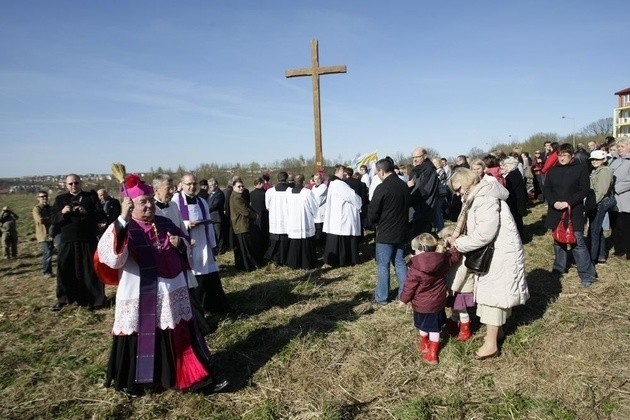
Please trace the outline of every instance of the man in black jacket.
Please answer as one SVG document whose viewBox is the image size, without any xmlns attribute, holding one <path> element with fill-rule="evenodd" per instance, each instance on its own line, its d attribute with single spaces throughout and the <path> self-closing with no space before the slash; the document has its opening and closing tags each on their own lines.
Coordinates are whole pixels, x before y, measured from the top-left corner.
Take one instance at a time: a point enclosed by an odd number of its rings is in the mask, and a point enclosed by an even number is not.
<svg viewBox="0 0 630 420">
<path fill-rule="evenodd" d="M 543 193 L 548 205 L 548 210 L 545 222 L 545 226 L 549 229 L 555 229 L 560 221 L 564 212 L 570 210 L 571 219 L 577 243 L 571 246 L 554 241 L 554 253 L 555 257 L 552 272 L 555 277 L 560 277 L 566 273 L 569 267 L 568 253 L 571 252 L 583 287 L 589 287 L 597 278 L 597 274 L 591 260 L 589 250 L 586 246 L 583 233 L 585 223 L 583 202 L 590 187 L 589 176 L 587 168 L 575 159 L 573 146 L 567 142 L 558 147 L 558 163 L 549 170 L 544 184 Z"/>
<path fill-rule="evenodd" d="M 410 179 L 407 183 L 410 193 L 410 205 L 413 209 L 412 226 L 412 233 L 411 238 L 413 238 L 421 233 L 431 233 L 435 210 L 439 192 L 439 183 L 436 168 L 428 157 L 425 148 L 419 147 L 413 150 L 412 157 L 414 167 L 410 175 Z"/>
<path fill-rule="evenodd" d="M 372 199 L 369 204 L 368 211 L 369 219 L 375 227 L 376 232 L 375 243 L 375 254 L 378 276 L 374 299 L 377 304 L 384 305 L 388 303 L 390 280 L 390 263 L 394 263 L 399 287 L 398 297 L 402 292 L 407 273 L 407 267 L 404 260 L 404 249 L 409 233 L 408 213 L 409 205 L 409 191 L 407 185 L 394 174 L 394 162 L 389 159 L 381 159 L 376 163 L 377 176 L 383 181 L 376 188 Z"/>
<path fill-rule="evenodd" d="M 225 251 L 224 234 L 223 236 L 224 223 L 229 223 L 230 222 L 225 220 L 225 202 L 226 198 L 224 192 L 219 187 L 218 182 L 213 177 L 208 180 L 208 195 L 206 199 L 209 209 L 209 217 L 212 222 L 213 229 L 215 233 L 215 238 L 218 252 L 222 253 Z"/>
<path fill-rule="evenodd" d="M 121 205 L 119 200 L 115 198 L 110 196 L 107 190 L 103 188 L 97 190 L 97 195 L 102 206 L 103 211 L 106 216 L 106 220 L 102 223 L 99 224 L 99 231 L 102 233 L 109 224 L 116 220 L 121 213 Z"/>
<path fill-rule="evenodd" d="M 361 235 L 360 242 L 364 242 L 364 228 L 366 224 L 366 217 L 368 205 L 368 189 L 365 183 L 362 182 L 360 178 L 354 177 L 353 169 L 345 166 L 344 172 L 346 176 L 344 180 L 355 192 L 362 200 L 361 212 L 360 216 L 361 224 Z"/>
<path fill-rule="evenodd" d="M 51 222 L 58 228 L 60 240 L 58 250 L 57 269 L 57 303 L 52 307 L 52 311 L 58 311 L 70 303 L 75 302 L 79 305 L 97 309 L 104 305 L 106 298 L 103 284 L 99 280 L 94 271 L 92 257 L 97 246 L 98 222 L 105 222 L 105 215 L 96 195 L 82 190 L 80 177 L 75 174 L 69 174 L 66 178 L 67 193 L 58 195 L 55 200 L 52 210 Z"/>
</svg>

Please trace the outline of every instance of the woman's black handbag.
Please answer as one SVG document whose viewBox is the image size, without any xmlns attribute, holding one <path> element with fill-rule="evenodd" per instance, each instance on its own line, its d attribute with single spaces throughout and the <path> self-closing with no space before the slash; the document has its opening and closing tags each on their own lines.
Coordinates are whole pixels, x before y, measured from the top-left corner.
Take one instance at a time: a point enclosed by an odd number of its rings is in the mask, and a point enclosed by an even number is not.
<svg viewBox="0 0 630 420">
<path fill-rule="evenodd" d="M 475 250 L 465 253 L 465 259 L 464 264 L 468 269 L 470 271 L 479 274 L 484 274 L 488 273 L 493 256 L 494 250 L 494 241 L 487 245 Z"/>
</svg>

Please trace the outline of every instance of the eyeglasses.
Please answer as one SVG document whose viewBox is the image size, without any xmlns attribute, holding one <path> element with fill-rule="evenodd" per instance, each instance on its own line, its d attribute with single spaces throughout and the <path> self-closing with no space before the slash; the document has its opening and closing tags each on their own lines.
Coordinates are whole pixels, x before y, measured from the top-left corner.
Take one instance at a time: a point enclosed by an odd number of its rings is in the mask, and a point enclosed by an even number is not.
<svg viewBox="0 0 630 420">
<path fill-rule="evenodd" d="M 417 156 L 412 156 L 413 159 L 418 159 L 423 157 L 427 155 L 419 155 Z"/>
<path fill-rule="evenodd" d="M 235 185 L 234 188 L 242 188 L 245 186 L 241 185 Z"/>
<path fill-rule="evenodd" d="M 76 181 L 78 182 L 72 182 L 66 183 L 69 185 L 79 185 L 80 183 L 80 181 Z"/>
</svg>

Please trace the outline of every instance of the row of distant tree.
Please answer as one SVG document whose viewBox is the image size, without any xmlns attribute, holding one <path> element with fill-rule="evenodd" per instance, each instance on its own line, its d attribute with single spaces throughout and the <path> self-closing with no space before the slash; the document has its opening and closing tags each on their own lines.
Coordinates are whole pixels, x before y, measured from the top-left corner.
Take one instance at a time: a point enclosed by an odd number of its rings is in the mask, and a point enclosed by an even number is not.
<svg viewBox="0 0 630 420">
<path fill-rule="evenodd" d="M 266 172 L 274 174 L 280 169 L 304 174 L 309 177 L 314 171 L 315 167 L 314 158 L 307 158 L 301 155 L 298 157 L 288 158 L 265 165 L 255 162 L 247 164 L 235 164 L 215 163 L 203 164 L 194 169 L 181 166 L 174 170 L 162 168 L 151 168 L 151 174 L 167 173 L 173 174 L 177 179 L 179 175 L 192 170 L 200 179 L 214 177 L 221 186 L 226 186 L 233 174 L 237 174 L 242 176 L 246 182 L 250 181 Z M 461 152 L 471 159 L 483 157 L 490 152 L 498 150 L 509 152 L 517 145 L 532 155 L 534 150 L 541 148 L 546 141 L 555 141 L 560 143 L 573 141 L 572 134 L 565 137 L 560 136 L 556 133 L 547 133 L 541 132 L 532 135 L 526 140 L 515 139 L 510 142 L 491 145 L 486 149 L 476 146 L 467 151 Z M 600 142 L 612 133 L 613 123 L 612 118 L 602 118 L 586 126 L 579 131 L 575 133 L 576 144 L 581 143 L 585 144 L 592 140 Z M 397 152 L 389 155 L 399 166 L 411 164 L 410 152 Z M 324 159 L 324 167 L 330 169 L 336 164 L 341 163 L 348 164 L 350 160 L 345 160 L 340 156 L 336 159 Z M 435 148 L 427 147 L 429 157 L 444 157 Z M 446 156 L 450 162 L 455 162 L 455 156 Z"/>
<path fill-rule="evenodd" d="M 254 179 L 265 173 L 275 174 L 278 170 L 285 170 L 310 176 L 315 172 L 314 158 L 307 158 L 301 155 L 297 157 L 287 158 L 268 164 L 261 164 L 257 162 L 246 164 L 217 163 L 215 162 L 203 164 L 195 168 L 189 168 L 181 166 L 175 169 L 158 167 L 152 168 L 145 175 L 145 179 L 149 182 L 155 175 L 165 173 L 173 175 L 177 181 L 182 173 L 190 172 L 195 173 L 199 179 L 214 177 L 222 187 L 226 186 L 233 175 L 237 174 L 243 177 L 247 185 L 251 186 Z M 534 150 L 542 148 L 545 141 L 572 142 L 572 134 L 562 137 L 555 133 L 547 133 L 542 132 L 531 135 L 528 139 L 521 141 L 515 139 L 510 142 L 491 145 L 486 149 L 476 146 L 467 151 L 463 150 L 461 152 L 471 159 L 483 157 L 490 152 L 498 150 L 509 152 L 517 146 L 532 154 Z M 576 133 L 576 142 L 585 144 L 592 140 L 600 142 L 607 136 L 612 134 L 613 118 L 602 118 L 586 126 Z M 409 151 L 390 154 L 393 160 L 400 166 L 412 163 Z M 426 147 L 429 157 L 446 157 L 450 162 L 454 162 L 456 156 L 442 156 L 436 148 Z M 340 163 L 349 164 L 340 156 L 335 159 L 324 159 L 324 167 L 330 169 L 336 164 Z M 111 189 L 115 187 L 115 181 L 102 181 L 93 183 L 90 188 L 103 186 Z M 15 185 L 16 180 L 0 180 L 0 189 Z M 22 180 L 25 185 L 30 181 Z"/>
<path fill-rule="evenodd" d="M 573 143 L 573 133 L 563 137 L 555 133 L 550 133 L 540 132 L 530 136 L 527 140 L 521 141 L 516 140 L 510 143 L 502 143 L 491 146 L 491 150 L 502 150 L 507 152 L 511 151 L 514 147 L 519 146 L 524 150 L 532 154 L 534 150 L 539 149 L 543 146 L 546 141 L 562 143 Z M 581 143 L 585 146 L 589 141 L 593 140 L 599 143 L 603 142 L 607 136 L 612 135 L 613 127 L 613 119 L 611 117 L 600 119 L 587 125 L 578 132 L 575 133 L 575 139 L 576 145 Z M 482 149 L 474 148 L 468 153 L 472 156 L 478 157 L 487 154 Z"/>
</svg>

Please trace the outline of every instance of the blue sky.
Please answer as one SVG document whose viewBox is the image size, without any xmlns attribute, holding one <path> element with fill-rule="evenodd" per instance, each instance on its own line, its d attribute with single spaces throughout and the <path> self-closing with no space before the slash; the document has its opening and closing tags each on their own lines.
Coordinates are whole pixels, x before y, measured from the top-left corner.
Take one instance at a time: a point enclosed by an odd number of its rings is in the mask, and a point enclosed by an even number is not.
<svg viewBox="0 0 630 420">
<path fill-rule="evenodd" d="M 310 39 L 319 39 L 320 66 L 347 65 L 348 73 L 321 76 L 323 150 L 325 158 L 338 162 L 377 149 L 380 156 L 410 153 L 415 146 L 426 145 L 449 157 L 511 139 L 525 139 L 537 132 L 555 132 L 562 136 L 571 134 L 573 121 L 560 118 L 564 115 L 574 117 L 577 131 L 591 122 L 611 116 L 616 103 L 615 91 L 630 87 L 630 72 L 626 63 L 630 45 L 630 30 L 616 18 L 628 14 L 627 0 L 579 1 L 440 1 L 236 1 L 19 1 L 4 1 L 0 6 L 0 178 L 33 174 L 107 173 L 113 161 L 122 161 L 131 172 L 182 166 L 192 169 L 203 163 L 270 163 L 289 157 L 314 156 L 311 78 L 284 78 L 284 70 L 310 65 Z"/>
</svg>

